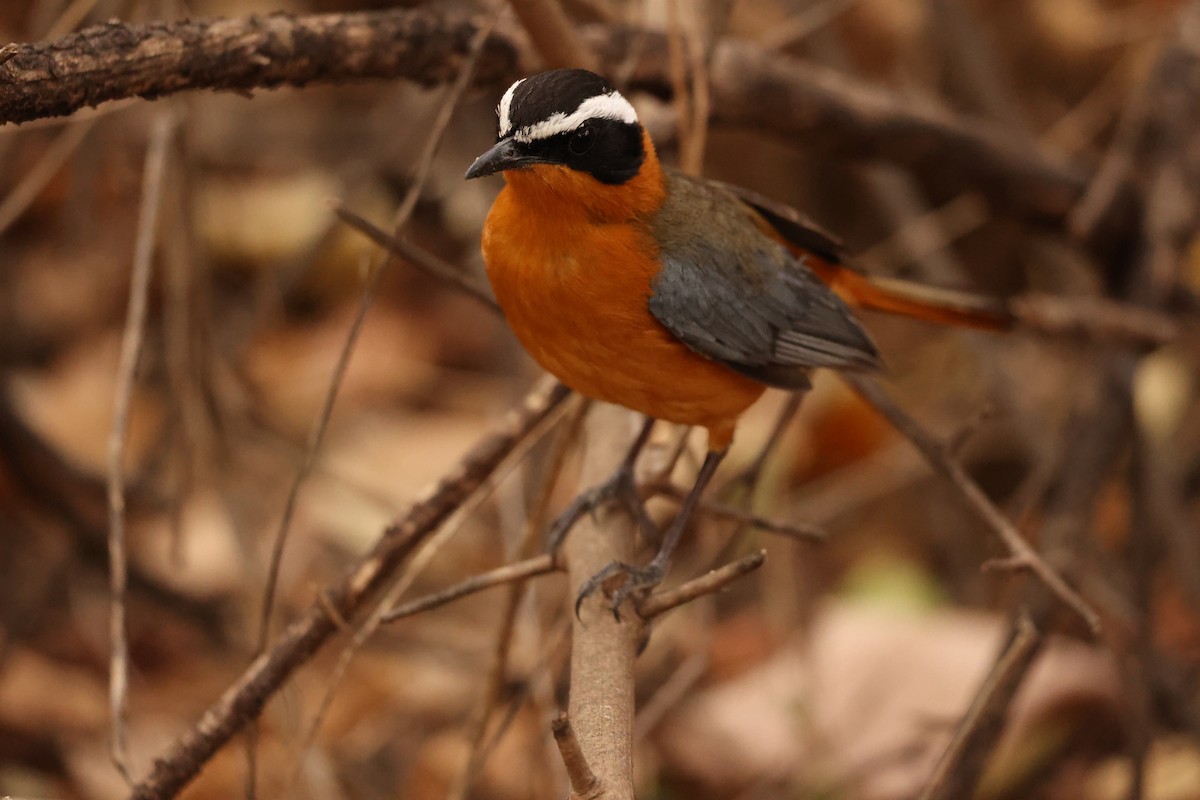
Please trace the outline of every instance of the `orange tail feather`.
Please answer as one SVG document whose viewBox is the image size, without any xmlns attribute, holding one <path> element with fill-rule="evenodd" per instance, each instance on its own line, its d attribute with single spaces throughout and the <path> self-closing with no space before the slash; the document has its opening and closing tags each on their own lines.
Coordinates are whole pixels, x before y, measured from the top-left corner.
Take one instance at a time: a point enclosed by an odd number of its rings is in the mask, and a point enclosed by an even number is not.
<svg viewBox="0 0 1200 800">
<path fill-rule="evenodd" d="M 1013 327 L 1015 318 L 1004 301 L 963 292 L 929 286 L 902 280 L 867 276 L 848 268 L 810 257 L 806 259 L 806 264 L 847 303 L 854 306 L 901 315 L 937 324 L 1005 332 Z"/>
</svg>

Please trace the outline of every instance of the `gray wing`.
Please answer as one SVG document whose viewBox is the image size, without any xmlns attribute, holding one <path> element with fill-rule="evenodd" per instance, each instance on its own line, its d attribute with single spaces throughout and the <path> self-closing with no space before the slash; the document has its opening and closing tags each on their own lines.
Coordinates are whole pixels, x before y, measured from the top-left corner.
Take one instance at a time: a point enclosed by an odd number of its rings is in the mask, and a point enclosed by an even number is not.
<svg viewBox="0 0 1200 800">
<path fill-rule="evenodd" d="M 668 173 L 669 199 L 652 223 L 664 264 L 652 287 L 648 310 L 662 325 L 693 350 L 767 384 L 788 388 L 806 386 L 808 370 L 817 367 L 860 370 L 880 368 L 876 347 L 843 302 L 796 258 L 757 227 L 751 210 L 730 193 L 676 173 Z"/>
</svg>

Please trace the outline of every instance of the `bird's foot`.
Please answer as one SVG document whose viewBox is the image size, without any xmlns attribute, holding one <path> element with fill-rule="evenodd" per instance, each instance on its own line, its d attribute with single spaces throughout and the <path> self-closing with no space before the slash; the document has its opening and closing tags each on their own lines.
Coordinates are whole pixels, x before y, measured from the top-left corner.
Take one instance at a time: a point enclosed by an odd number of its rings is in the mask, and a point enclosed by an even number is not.
<svg viewBox="0 0 1200 800">
<path fill-rule="evenodd" d="M 578 618 L 582 604 L 588 597 L 604 587 L 609 581 L 619 576 L 624 579 L 609 590 L 610 609 L 615 619 L 620 622 L 620 608 L 625 600 L 633 596 L 638 600 L 663 581 L 666 570 L 666 563 L 656 558 L 644 567 L 637 567 L 621 562 L 611 563 L 595 574 L 581 588 L 575 601 L 575 613 Z"/>
<path fill-rule="evenodd" d="M 575 524 L 587 513 L 594 514 L 597 509 L 609 503 L 618 503 L 627 510 L 644 531 L 653 529 L 654 525 L 649 519 L 636 485 L 632 465 L 626 464 L 617 469 L 605 482 L 583 492 L 554 520 L 548 531 L 548 552 L 556 559 L 560 547 Z"/>
</svg>

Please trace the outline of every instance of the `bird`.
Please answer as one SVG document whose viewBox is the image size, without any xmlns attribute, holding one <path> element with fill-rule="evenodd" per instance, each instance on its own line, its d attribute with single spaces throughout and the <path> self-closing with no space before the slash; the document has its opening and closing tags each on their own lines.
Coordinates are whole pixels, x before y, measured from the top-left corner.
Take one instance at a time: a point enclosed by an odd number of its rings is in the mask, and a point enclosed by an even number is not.
<svg viewBox="0 0 1200 800">
<path fill-rule="evenodd" d="M 874 372 L 883 368 L 878 349 L 850 306 L 876 309 L 940 323 L 997 331 L 1010 328 L 1014 320 L 1002 301 L 900 281 L 871 278 L 854 268 L 842 244 L 800 213 L 747 190 L 685 174 L 662 162 L 633 105 L 602 76 L 582 69 L 556 69 L 515 81 L 498 101 L 498 140 L 467 169 L 466 180 L 502 173 L 505 184 L 494 201 L 483 225 L 481 247 L 486 272 L 501 310 L 517 339 L 540 366 L 582 395 L 639 411 L 649 420 L 637 442 L 643 443 L 655 419 L 707 429 L 707 454 L 656 555 L 642 567 L 614 561 L 582 586 L 575 607 L 617 573 L 625 578 L 611 593 L 613 614 L 631 594 L 647 592 L 661 582 L 683 530 L 732 441 L 739 417 L 770 387 L 804 391 L 814 368 Z M 611 481 L 577 501 L 584 505 L 631 490 L 634 448 Z"/>
</svg>

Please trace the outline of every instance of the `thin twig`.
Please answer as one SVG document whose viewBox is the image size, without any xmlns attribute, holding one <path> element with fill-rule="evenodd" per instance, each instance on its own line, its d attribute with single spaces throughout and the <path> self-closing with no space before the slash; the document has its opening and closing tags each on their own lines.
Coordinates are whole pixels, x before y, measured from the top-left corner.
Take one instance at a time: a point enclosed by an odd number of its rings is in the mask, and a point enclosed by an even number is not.
<svg viewBox="0 0 1200 800">
<path fill-rule="evenodd" d="M 126 319 L 117 368 L 113 418 L 108 441 L 108 538 L 111 600 L 110 617 L 110 668 L 109 683 L 111 726 L 110 755 L 115 766 L 127 782 L 133 784 L 128 758 L 126 720 L 128 708 L 128 643 L 126 629 L 127 560 L 125 542 L 125 450 L 131 417 L 136 372 L 145 334 L 149 290 L 156 239 L 161 196 L 169 142 L 175 123 L 169 111 L 157 116 L 151 129 L 142 176 L 142 191 Z"/>
<path fill-rule="evenodd" d="M 829 533 L 820 527 L 795 523 L 767 518 L 726 504 L 710 501 L 701 501 L 697 512 L 719 519 L 732 521 L 751 526 L 768 533 L 783 535 L 791 538 L 809 541 L 826 541 Z M 680 503 L 685 497 L 687 492 L 672 484 L 666 484 L 654 488 L 654 493 Z"/>
<path fill-rule="evenodd" d="M 551 414 L 571 395 L 563 385 L 548 380 L 539 385 L 500 425 L 477 443 L 461 462 L 381 534 L 379 541 L 337 585 L 331 587 L 279 636 L 272 647 L 254 662 L 181 738 L 155 761 L 152 773 L 134 788 L 131 800 L 158 800 L 175 796 L 206 764 L 215 751 L 258 715 L 269 698 L 340 629 L 325 605 L 331 605 L 342 619 L 352 619 L 378 595 L 417 547 L 436 531 Z"/>
<path fill-rule="evenodd" d="M 261 653 L 268 637 L 278 577 L 291 523 L 302 486 L 314 467 L 346 371 L 366 318 L 389 262 L 385 260 L 373 273 L 364 289 L 358 309 L 336 361 L 324 399 L 305 449 L 303 461 L 293 479 L 277 531 L 274 537 L 259 624 L 256 654 Z M 403 227 L 416 205 L 416 200 L 429 173 L 428 166 L 443 138 L 453 111 L 470 80 L 476 63 L 491 30 L 490 21 L 476 30 L 455 84 L 448 90 L 424 145 L 418 175 L 409 188 L 408 195 L 401 204 L 394 226 L 397 231 Z"/>
<path fill-rule="evenodd" d="M 1009 302 L 1010 309 L 1023 328 L 1040 334 L 1060 337 L 1069 336 L 1091 341 L 1117 343 L 1138 346 L 1157 346 L 1169 343 L 1177 338 L 1179 333 L 1179 321 L 1162 311 L 1097 297 L 1073 296 L 1069 298 L 1043 294 L 1026 294 L 1013 299 Z"/>
<path fill-rule="evenodd" d="M 21 216 L 79 147 L 92 129 L 96 120 L 90 119 L 68 125 L 57 137 L 20 181 L 7 193 L 0 205 L 0 233 L 4 232 Z"/>
<path fill-rule="evenodd" d="M 268 639 L 275 590 L 291 523 L 302 485 L 314 467 L 343 379 L 374 298 L 391 262 L 390 257 L 386 257 L 375 269 L 365 287 L 354 319 L 344 341 L 326 392 L 323 404 L 306 447 L 303 461 L 293 480 L 273 545 L 259 628 L 259 653 Z M 402 230 L 412 213 L 430 172 L 430 166 L 443 139 L 454 109 L 458 104 L 471 78 L 478 58 L 495 22 L 495 13 L 476 31 L 456 82 L 447 90 L 431 125 L 420 155 L 416 174 L 396 214 L 393 224 L 396 233 Z M 310 728 L 309 743 L 313 740 L 336 689 L 356 652 L 378 626 L 386 605 L 378 609 L 356 633 L 340 657 L 333 674 L 327 682 L 324 699 Z"/>
<path fill-rule="evenodd" d="M 711 571 L 676 588 L 655 593 L 644 600 L 639 607 L 639 611 L 643 618 L 648 620 L 702 596 L 715 593 L 739 578 L 758 569 L 765 562 L 766 550 L 760 551 Z"/>
<path fill-rule="evenodd" d="M 995 506 L 966 472 L 958 461 L 949 456 L 944 445 L 924 429 L 891 399 L 883 388 L 874 380 L 851 374 L 842 374 L 842 378 L 865 400 L 874 407 L 925 456 L 930 465 L 949 480 L 971 508 L 997 536 L 1017 562 L 1031 571 L 1057 598 L 1081 617 L 1093 634 L 1099 634 L 1102 628 L 1099 615 L 1021 536 L 1014 526 Z"/>
<path fill-rule="evenodd" d="M 443 590 L 405 603 L 395 608 L 384 615 L 381 622 L 390 623 L 446 604 L 486 589 L 507 583 L 518 581 L 556 571 L 552 557 L 546 553 L 517 563 L 505 565 L 481 574 L 473 576 Z"/>
<path fill-rule="evenodd" d="M 933 775 L 920 796 L 920 800 L 954 800 L 972 795 L 990 747 L 978 747 L 981 741 L 990 742 L 994 737 L 994 731 L 1002 728 L 1014 695 L 1041 650 L 1042 638 L 1026 612 L 1022 611 L 1017 617 L 1011 640 L 996 660 L 964 716 L 960 721 L 949 744 L 936 765 Z"/>
<path fill-rule="evenodd" d="M 405 259 L 428 274 L 449 284 L 498 313 L 500 309 L 488 287 L 466 275 L 460 270 L 418 246 L 389 234 L 345 206 L 339 201 L 333 201 L 333 211 L 343 222 L 364 235 L 380 246 Z"/>
</svg>

